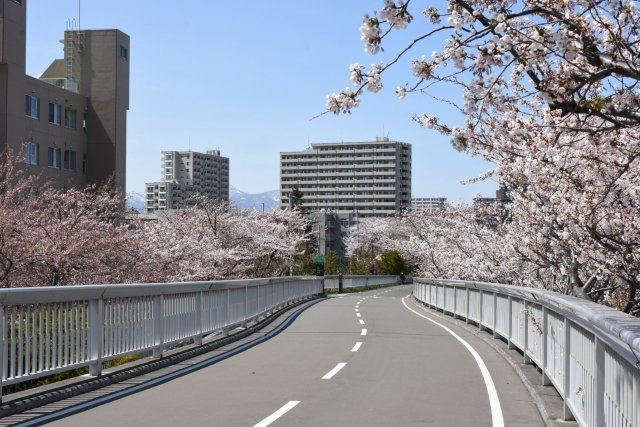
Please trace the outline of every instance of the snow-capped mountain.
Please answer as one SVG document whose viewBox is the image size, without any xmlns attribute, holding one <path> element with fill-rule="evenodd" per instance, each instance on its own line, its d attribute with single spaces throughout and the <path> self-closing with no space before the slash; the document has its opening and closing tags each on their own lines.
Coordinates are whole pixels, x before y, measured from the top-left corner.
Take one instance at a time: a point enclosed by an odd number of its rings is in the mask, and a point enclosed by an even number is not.
<svg viewBox="0 0 640 427">
<path fill-rule="evenodd" d="M 264 211 L 270 211 L 276 209 L 279 205 L 279 190 L 274 190 L 262 193 L 252 194 L 244 192 L 231 185 L 230 188 L 230 202 L 235 206 L 239 208 L 251 210 L 262 210 L 264 205 Z"/>
<path fill-rule="evenodd" d="M 262 210 L 264 205 L 264 211 L 270 211 L 276 209 L 279 204 L 279 190 L 274 190 L 262 193 L 254 194 L 244 192 L 230 185 L 230 202 L 235 206 L 242 209 L 253 210 Z M 131 192 L 127 194 L 127 207 L 132 208 L 141 213 L 146 211 L 145 195 L 142 193 Z"/>
<path fill-rule="evenodd" d="M 127 194 L 127 202 L 126 204 L 128 209 L 134 209 L 143 214 L 146 210 L 146 206 L 144 193 L 137 193 L 131 192 Z"/>
</svg>

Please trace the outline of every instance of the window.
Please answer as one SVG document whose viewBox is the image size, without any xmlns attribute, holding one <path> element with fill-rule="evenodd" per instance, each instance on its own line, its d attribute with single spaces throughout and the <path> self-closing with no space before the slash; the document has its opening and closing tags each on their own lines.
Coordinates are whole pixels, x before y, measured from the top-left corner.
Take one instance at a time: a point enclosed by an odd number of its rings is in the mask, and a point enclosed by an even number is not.
<svg viewBox="0 0 640 427">
<path fill-rule="evenodd" d="M 25 113 L 28 117 L 35 118 L 39 118 L 39 98 L 31 95 L 26 95 L 25 100 Z"/>
<path fill-rule="evenodd" d="M 34 143 L 27 143 L 24 145 L 25 163 L 31 165 L 38 165 L 38 156 L 39 152 L 38 148 L 38 144 Z"/>
<path fill-rule="evenodd" d="M 77 110 L 65 109 L 65 127 L 73 129 L 76 129 L 77 117 Z"/>
<path fill-rule="evenodd" d="M 75 151 L 71 151 L 65 150 L 64 153 L 64 169 L 72 171 L 76 171 L 76 153 Z"/>
<path fill-rule="evenodd" d="M 128 58 L 128 49 L 124 46 L 120 45 L 119 50 L 119 54 L 121 59 L 127 60 Z"/>
<path fill-rule="evenodd" d="M 49 103 L 49 122 L 53 124 L 60 125 L 61 123 L 61 105 L 54 103 Z"/>
<path fill-rule="evenodd" d="M 48 166 L 52 168 L 60 168 L 60 164 L 61 150 L 60 148 L 55 148 L 49 147 L 48 150 Z"/>
<path fill-rule="evenodd" d="M 86 154 L 83 154 L 82 163 L 82 172 L 85 173 L 86 173 L 87 169 L 87 158 Z"/>
</svg>

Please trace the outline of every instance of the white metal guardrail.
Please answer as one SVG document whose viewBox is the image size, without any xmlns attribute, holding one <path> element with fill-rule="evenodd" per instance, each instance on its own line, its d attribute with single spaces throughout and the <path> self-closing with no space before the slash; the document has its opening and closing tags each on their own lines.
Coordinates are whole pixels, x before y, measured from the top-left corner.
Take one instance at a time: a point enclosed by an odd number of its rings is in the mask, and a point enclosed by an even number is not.
<svg viewBox="0 0 640 427">
<path fill-rule="evenodd" d="M 479 327 L 493 332 L 494 337 L 502 336 L 511 348 L 516 347 L 523 352 L 525 362 L 537 365 L 541 370 L 543 384 L 554 386 L 565 401 L 565 419 L 574 419 L 582 426 L 610 426 L 621 427 L 640 426 L 640 319 L 595 303 L 545 290 L 486 283 L 446 280 L 414 279 L 414 296 L 425 304 L 457 317 L 476 323 Z"/>
<path fill-rule="evenodd" d="M 209 282 L 52 287 L 0 289 L 0 361 L 2 385 L 9 385 L 69 370 L 88 366 L 92 375 L 100 375 L 103 362 L 132 353 L 152 352 L 153 356 L 160 357 L 165 349 L 191 340 L 200 345 L 205 335 L 218 333 L 226 334 L 232 329 L 269 314 L 279 308 L 300 300 L 324 293 L 322 278 L 291 277 L 262 279 Z"/>
<path fill-rule="evenodd" d="M 345 275 L 342 279 L 343 283 L 343 288 L 352 288 L 368 286 L 375 286 L 393 284 L 401 284 L 399 276 L 392 275 L 384 276 Z M 335 275 L 324 276 L 325 289 L 339 289 L 339 276 Z"/>
</svg>

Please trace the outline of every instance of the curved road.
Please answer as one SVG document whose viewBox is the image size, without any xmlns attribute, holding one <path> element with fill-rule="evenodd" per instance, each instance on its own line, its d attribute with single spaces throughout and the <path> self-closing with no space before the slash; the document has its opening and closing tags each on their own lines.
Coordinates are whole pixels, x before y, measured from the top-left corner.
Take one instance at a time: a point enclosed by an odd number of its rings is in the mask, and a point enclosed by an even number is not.
<svg viewBox="0 0 640 427">
<path fill-rule="evenodd" d="M 489 346 L 474 335 L 447 322 L 443 323 L 473 348 L 486 367 L 497 393 L 491 406 L 487 384 L 477 360 L 463 344 L 446 330 L 411 311 L 407 307 L 436 321 L 441 321 L 405 298 L 411 291 L 409 285 L 329 298 L 304 311 L 287 329 L 274 338 L 218 363 L 177 379 L 49 424 L 56 426 L 223 426 L 404 426 L 425 425 L 448 426 L 496 426 L 501 425 L 542 426 L 543 422 L 530 396 L 512 367 Z"/>
</svg>

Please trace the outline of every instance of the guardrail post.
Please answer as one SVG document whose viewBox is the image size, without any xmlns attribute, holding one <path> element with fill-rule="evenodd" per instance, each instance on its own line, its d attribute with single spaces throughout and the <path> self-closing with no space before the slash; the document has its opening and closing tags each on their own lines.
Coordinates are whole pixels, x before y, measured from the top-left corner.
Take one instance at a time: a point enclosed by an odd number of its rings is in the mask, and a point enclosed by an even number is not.
<svg viewBox="0 0 640 427">
<path fill-rule="evenodd" d="M 4 312 L 4 305 L 0 304 L 0 404 L 2 401 L 2 386 L 4 381 L 5 373 L 5 362 L 4 356 L 5 352 L 4 351 L 6 344 L 6 330 L 7 330 Z"/>
<path fill-rule="evenodd" d="M 244 288 L 245 289 L 244 298 L 244 319 L 242 323 L 242 327 L 247 328 L 248 324 L 248 284 L 246 284 Z"/>
<path fill-rule="evenodd" d="M 512 298 L 510 295 L 508 298 L 508 336 L 507 341 L 508 349 L 512 349 L 516 346 L 512 343 L 513 329 L 513 303 Z"/>
<path fill-rule="evenodd" d="M 563 367 L 563 417 L 565 421 L 571 420 L 575 419 L 569 407 L 568 401 L 572 394 L 570 388 L 570 354 L 571 350 L 570 341 L 570 320 L 565 317 L 564 320 L 564 338 Z"/>
<path fill-rule="evenodd" d="M 442 287 L 443 289 L 443 293 L 442 310 L 444 316 L 446 314 L 447 298 L 447 289 L 445 285 L 443 283 Z"/>
<path fill-rule="evenodd" d="M 497 294 L 495 291 L 493 294 L 493 339 L 498 338 L 497 325 L 497 319 L 498 315 L 497 310 Z"/>
<path fill-rule="evenodd" d="M 152 356 L 156 358 L 162 358 L 163 353 L 164 341 L 164 295 L 154 295 L 153 298 L 153 306 L 154 328 L 154 347 Z"/>
<path fill-rule="evenodd" d="M 90 300 L 89 303 L 89 336 L 88 338 L 90 364 L 90 375 L 95 376 L 100 376 L 102 369 L 102 362 L 104 339 L 104 301 L 101 297 L 100 299 Z"/>
<path fill-rule="evenodd" d="M 547 308 L 543 306 L 543 310 L 542 323 L 543 321 L 542 330 L 542 370 L 542 384 L 546 386 L 552 384 L 547 374 L 548 360 L 548 343 L 547 339 L 548 335 L 548 312 Z"/>
<path fill-rule="evenodd" d="M 455 286 L 453 286 L 453 294 L 454 298 L 453 303 L 453 318 L 456 319 L 457 317 L 457 290 Z"/>
<path fill-rule="evenodd" d="M 225 337 L 229 335 L 230 315 L 229 305 L 230 299 L 230 292 L 229 288 L 227 288 L 225 294 L 225 300 L 224 313 L 225 325 L 223 329 L 222 333 Z"/>
<path fill-rule="evenodd" d="M 527 353 L 528 353 L 529 335 L 529 314 L 525 301 L 524 322 L 524 338 L 523 351 L 524 359 L 523 359 L 525 364 L 531 363 L 531 360 Z"/>
<path fill-rule="evenodd" d="M 606 425 L 605 418 L 604 396 L 605 394 L 605 344 L 595 335 L 595 394 L 593 396 L 588 396 L 591 400 L 595 407 L 595 425 L 600 426 Z"/>
<path fill-rule="evenodd" d="M 198 345 L 202 345 L 203 337 L 203 296 L 202 298 L 203 290 L 196 293 L 195 305 L 196 311 L 196 315 L 197 335 L 194 339 L 194 344 Z"/>
<path fill-rule="evenodd" d="M 479 314 L 478 327 L 479 331 L 483 331 L 482 321 L 483 323 L 483 293 L 482 289 L 479 289 L 479 308 L 478 306 Z"/>
<path fill-rule="evenodd" d="M 467 324 L 469 323 L 469 319 L 470 301 L 470 294 L 469 289 L 470 288 L 466 287 L 466 308 L 465 323 Z"/>
</svg>

